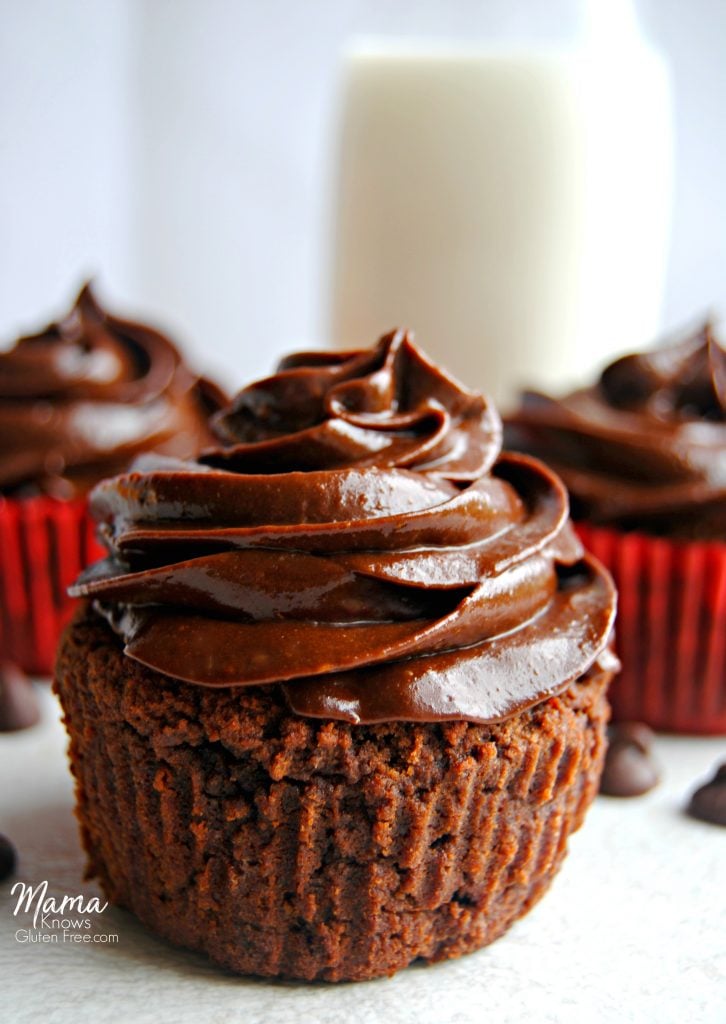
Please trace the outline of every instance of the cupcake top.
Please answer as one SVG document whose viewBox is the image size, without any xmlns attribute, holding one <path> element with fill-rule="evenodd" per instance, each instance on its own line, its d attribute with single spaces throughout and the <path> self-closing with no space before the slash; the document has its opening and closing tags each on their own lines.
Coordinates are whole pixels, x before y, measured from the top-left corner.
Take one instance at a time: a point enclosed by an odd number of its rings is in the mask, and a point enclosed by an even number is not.
<svg viewBox="0 0 726 1024">
<path fill-rule="evenodd" d="M 152 450 L 180 457 L 190 456 L 211 440 L 206 418 L 227 400 L 214 385 L 192 374 L 169 339 L 149 327 L 110 316 L 100 306 L 86 284 L 68 316 L 38 334 L 19 339 L 12 349 L 0 354 L 0 493 L 22 496 L 44 493 L 67 499 L 84 493 L 101 478 L 122 471 L 140 452 Z"/>
<path fill-rule="evenodd" d="M 292 712 L 353 722 L 469 720 L 485 723 L 503 719 L 560 692 L 598 662 L 606 668 L 616 597 L 608 574 L 585 553 L 569 527 L 566 489 L 551 471 L 531 457 L 500 453 L 501 422 L 483 396 L 468 391 L 428 361 L 404 332 L 393 332 L 368 351 L 298 354 L 283 360 L 276 375 L 249 386 L 212 421 L 219 443 L 191 463 L 145 456 L 129 473 L 101 483 L 91 494 L 91 508 L 110 556 L 85 572 L 71 593 L 89 598 L 125 641 L 127 655 L 169 676 L 210 687 L 280 683 Z"/>
<path fill-rule="evenodd" d="M 508 446 L 545 458 L 563 479 L 570 491 L 574 517 L 598 524 L 672 537 L 726 539 L 726 353 L 708 325 L 675 345 L 621 358 L 605 368 L 596 384 L 558 399 L 531 392 L 524 393 L 520 409 L 508 420 L 505 435 Z"/>
</svg>

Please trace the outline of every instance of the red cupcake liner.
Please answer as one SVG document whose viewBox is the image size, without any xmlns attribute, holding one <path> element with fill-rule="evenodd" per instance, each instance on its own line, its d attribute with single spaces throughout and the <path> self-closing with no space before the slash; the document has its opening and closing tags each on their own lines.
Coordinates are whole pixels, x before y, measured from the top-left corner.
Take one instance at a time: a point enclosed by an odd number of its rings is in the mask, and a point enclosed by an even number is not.
<svg viewBox="0 0 726 1024">
<path fill-rule="evenodd" d="M 52 675 L 57 644 L 60 634 L 72 615 L 76 602 L 67 596 L 66 590 L 84 567 L 106 554 L 95 536 L 95 524 L 88 513 L 86 498 L 66 502 L 42 496 L 28 499 L 0 499 L 0 659 L 13 662 L 29 674 L 43 676 Z"/>
<path fill-rule="evenodd" d="M 584 544 L 612 572 L 619 594 L 615 644 L 624 668 L 609 690 L 614 720 L 641 720 L 660 730 L 685 733 L 726 734 L 726 542 L 675 541 L 577 523 L 575 528 Z"/>
</svg>

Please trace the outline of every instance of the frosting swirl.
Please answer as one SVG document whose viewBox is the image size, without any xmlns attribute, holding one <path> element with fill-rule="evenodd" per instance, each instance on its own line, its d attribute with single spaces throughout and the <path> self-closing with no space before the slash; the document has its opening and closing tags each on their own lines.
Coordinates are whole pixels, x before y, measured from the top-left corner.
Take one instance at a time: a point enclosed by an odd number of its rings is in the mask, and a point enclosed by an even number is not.
<svg viewBox="0 0 726 1024">
<path fill-rule="evenodd" d="M 176 348 L 166 337 L 146 326 L 109 316 L 99 305 L 87 283 L 67 317 L 38 334 L 19 339 L 12 349 L 0 354 L 0 493 L 27 494 L 42 492 L 65 498 L 84 493 L 102 477 L 122 471 L 139 452 L 152 450 L 187 458 L 212 439 L 206 423 L 209 414 L 221 406 L 226 398 L 212 383 L 199 379 L 185 367 Z"/>
<path fill-rule="evenodd" d="M 283 360 L 276 375 L 248 387 L 213 422 L 222 444 L 189 463 L 145 457 L 127 474 L 99 484 L 90 500 L 110 557 L 85 572 L 71 593 L 90 598 L 125 640 L 127 655 L 172 677 L 212 687 L 280 683 L 293 712 L 357 722 L 463 719 L 485 722 L 503 719 L 562 690 L 598 662 L 606 667 L 615 600 L 611 580 L 597 562 L 584 554 L 569 525 L 566 490 L 554 474 L 529 456 L 500 454 L 500 418 L 481 395 L 467 391 L 428 361 L 404 332 L 394 332 L 366 352 L 301 354 Z"/>
<path fill-rule="evenodd" d="M 555 400 L 535 392 L 524 393 L 520 409 L 506 422 L 507 445 L 545 458 L 562 478 L 570 491 L 574 516 L 599 524 L 675 537 L 726 539 L 726 354 L 708 325 L 676 344 L 649 353 L 624 356 L 605 368 L 596 384 Z"/>
</svg>

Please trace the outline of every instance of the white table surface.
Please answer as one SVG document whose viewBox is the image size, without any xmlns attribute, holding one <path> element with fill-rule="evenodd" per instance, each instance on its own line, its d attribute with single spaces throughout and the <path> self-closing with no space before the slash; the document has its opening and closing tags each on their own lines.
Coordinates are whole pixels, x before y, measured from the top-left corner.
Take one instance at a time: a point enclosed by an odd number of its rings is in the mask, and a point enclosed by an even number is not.
<svg viewBox="0 0 726 1024">
<path fill-rule="evenodd" d="M 483 951 L 448 963 L 410 968 L 390 979 L 345 985 L 276 983 L 235 977 L 215 969 L 202 956 L 179 950 L 147 933 L 130 914 L 110 908 L 92 917 L 96 931 L 118 934 L 118 944 L 23 944 L 16 941 L 15 897 L 9 893 L 17 879 L 35 884 L 47 879 L 49 894 L 98 894 L 94 882 L 81 882 L 84 863 L 72 814 L 72 787 L 65 760 L 65 739 L 54 698 L 44 689 L 42 724 L 24 733 L 0 735 L 0 830 L 12 839 L 20 857 L 16 876 L 0 885 L 0 1020 L 5 1024 L 69 1024 L 81 1021 L 145 1024 L 268 1022 L 275 1024 L 415 1024 L 458 1024 L 470 1021 L 543 1024 L 647 1022 L 690 1024 L 726 1022 L 726 830 L 686 818 L 681 809 L 692 787 L 726 756 L 726 740 L 658 737 L 656 752 L 664 773 L 663 783 L 648 796 L 629 800 L 598 798 L 581 831 L 573 837 L 564 867 L 543 900 L 504 937 Z"/>
</svg>

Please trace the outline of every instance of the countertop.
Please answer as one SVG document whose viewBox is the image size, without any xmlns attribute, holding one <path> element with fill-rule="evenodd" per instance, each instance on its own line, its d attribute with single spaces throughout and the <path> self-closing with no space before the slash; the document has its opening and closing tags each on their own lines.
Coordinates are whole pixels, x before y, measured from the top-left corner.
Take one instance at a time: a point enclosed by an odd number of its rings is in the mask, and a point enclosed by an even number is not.
<svg viewBox="0 0 726 1024">
<path fill-rule="evenodd" d="M 0 1017 L 4 1024 L 61 1024 L 91 1021 L 101 1024 L 272 1022 L 276 1024 L 410 1024 L 457 1024 L 491 1019 L 499 1024 L 577 1024 L 641 1022 L 707 1024 L 726 1021 L 726 830 L 687 818 L 682 810 L 690 792 L 726 755 L 726 739 L 658 736 L 655 751 L 663 772 L 662 785 L 644 797 L 627 800 L 598 797 L 581 831 L 572 837 L 568 857 L 549 894 L 499 941 L 474 955 L 432 966 L 414 966 L 387 980 L 343 985 L 280 983 L 235 977 L 213 968 L 202 956 L 179 950 L 147 933 L 130 914 L 111 908 L 86 915 L 91 935 L 106 936 L 101 941 L 28 943 L 16 939 L 24 915 L 13 916 L 18 896 L 10 893 L 17 880 L 36 885 L 47 879 L 49 895 L 101 896 L 94 883 L 82 881 L 84 862 L 72 813 L 72 786 L 65 759 L 65 739 L 55 699 L 41 686 L 42 723 L 27 732 L 0 735 L 0 831 L 11 838 L 20 856 L 16 875 L 0 885 Z"/>
</svg>

